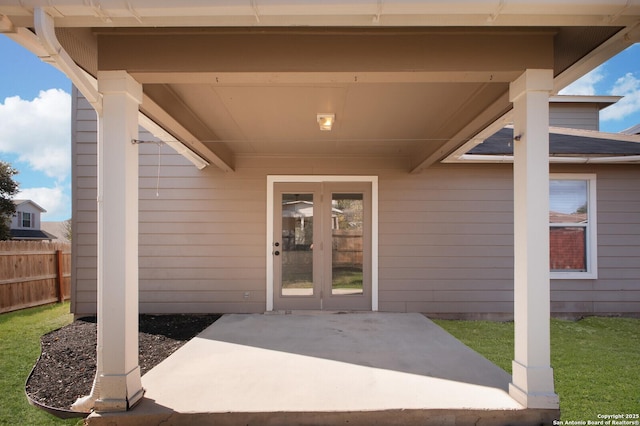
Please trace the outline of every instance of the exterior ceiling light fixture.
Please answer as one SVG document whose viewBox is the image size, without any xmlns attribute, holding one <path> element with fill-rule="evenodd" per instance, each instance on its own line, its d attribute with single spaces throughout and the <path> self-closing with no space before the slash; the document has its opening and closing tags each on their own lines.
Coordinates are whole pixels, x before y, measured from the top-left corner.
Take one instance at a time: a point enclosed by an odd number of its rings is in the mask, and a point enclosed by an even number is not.
<svg viewBox="0 0 640 426">
<path fill-rule="evenodd" d="M 321 131 L 331 131 L 334 123 L 335 121 L 335 114 L 331 113 L 318 113 L 317 116 L 317 120 L 319 127 Z"/>
</svg>

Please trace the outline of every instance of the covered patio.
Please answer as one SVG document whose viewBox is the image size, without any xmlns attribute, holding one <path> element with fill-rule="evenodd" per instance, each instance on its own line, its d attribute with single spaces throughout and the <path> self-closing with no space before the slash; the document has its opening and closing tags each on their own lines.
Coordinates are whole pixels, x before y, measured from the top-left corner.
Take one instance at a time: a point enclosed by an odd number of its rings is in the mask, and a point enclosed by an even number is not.
<svg viewBox="0 0 640 426">
<path fill-rule="evenodd" d="M 290 314 L 227 314 L 141 378 L 146 394 L 135 407 L 124 413 L 94 413 L 88 419 L 88 425 L 135 425 L 158 424 L 187 425 L 341 424 L 358 425 L 384 424 L 407 425 L 494 425 L 509 424 L 528 425 L 549 424 L 560 416 L 558 409 L 527 409 L 508 395 L 510 375 L 461 343 L 421 314 L 319 312 L 297 311 Z"/>
<path fill-rule="evenodd" d="M 219 413 L 216 422 L 262 422 L 261 413 L 281 413 L 272 422 L 299 422 L 300 411 L 326 416 L 355 412 L 349 423 L 370 423 L 368 416 L 381 412 L 385 423 L 408 416 L 441 413 L 436 423 L 473 423 L 480 412 L 493 416 L 522 415 L 517 424 L 536 423 L 559 410 L 550 362 L 549 181 L 549 96 L 640 39 L 640 7 L 637 2 L 556 0 L 553 4 L 533 1 L 338 1 L 328 4 L 320 0 L 223 2 L 85 1 L 12 0 L 0 4 L 0 30 L 67 74 L 98 115 L 97 153 L 86 155 L 96 182 L 88 223 L 96 254 L 88 260 L 93 276 L 85 281 L 86 306 L 98 307 L 98 372 L 93 390 L 76 408 L 101 412 L 91 420 L 135 421 L 137 412 L 178 419 L 210 410 Z M 513 304 L 515 343 L 512 377 L 496 370 L 418 314 L 381 314 L 381 302 L 394 311 L 393 297 L 401 297 L 407 311 L 413 292 L 394 295 L 394 260 L 379 265 L 378 178 L 389 167 L 395 170 L 382 181 L 388 193 L 411 194 L 411 184 L 457 149 L 469 149 L 513 120 Z M 273 229 L 272 180 L 295 175 L 296 183 L 321 177 L 355 180 L 366 175 L 370 182 L 370 261 L 367 267 L 367 314 L 341 315 L 228 316 L 141 380 L 137 339 L 139 306 L 195 312 L 216 308 L 224 312 L 269 312 L 274 310 L 274 269 L 281 249 Z M 193 164 L 179 192 L 192 194 L 187 213 L 202 212 L 219 220 L 207 236 L 220 245 L 229 242 L 228 228 L 250 225 L 247 242 L 234 256 L 201 254 L 198 247 L 168 245 L 182 270 L 196 271 L 181 305 L 173 302 L 184 288 L 181 274 L 158 291 L 153 285 L 164 276 L 147 275 L 147 300 L 141 300 L 139 159 L 140 125 Z M 225 202 L 210 196 L 215 182 L 232 182 L 228 193 L 237 201 L 267 201 L 241 206 L 260 213 L 259 220 L 242 210 L 215 210 Z M 163 224 L 175 214 L 164 205 L 144 213 Z M 326 112 L 336 116 L 334 131 L 318 130 L 318 118 Z M 148 255 L 148 271 L 160 270 L 167 258 Z M 186 213 L 179 229 L 201 225 Z M 246 268 L 245 248 L 261 251 Z M 193 268 L 178 256 L 190 248 Z M 387 236 L 403 225 L 387 221 Z M 353 397 L 330 398 L 348 387 Z M 333 423 L 334 418 L 316 417 L 308 422 Z M 249 271 L 253 274 L 240 283 L 232 279 Z M 195 181 L 205 189 L 201 194 L 188 185 Z M 228 275 L 216 274 L 235 261 Z M 199 238 L 199 228 L 183 239 Z M 215 296 L 200 305 L 202 295 Z M 446 178 L 438 191 L 447 192 Z M 251 217 L 234 223 L 233 216 Z M 313 294 L 323 301 L 320 287 Z M 350 378 L 336 387 L 336 380 Z"/>
</svg>

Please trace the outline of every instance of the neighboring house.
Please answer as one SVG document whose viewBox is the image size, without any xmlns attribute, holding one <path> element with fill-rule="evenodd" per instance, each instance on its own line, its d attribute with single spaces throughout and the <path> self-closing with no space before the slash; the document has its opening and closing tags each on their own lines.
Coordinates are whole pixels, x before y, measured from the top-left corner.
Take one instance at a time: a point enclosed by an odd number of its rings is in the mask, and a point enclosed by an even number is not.
<svg viewBox="0 0 640 426">
<path fill-rule="evenodd" d="M 10 228 L 11 240 L 31 240 L 50 241 L 58 237 L 46 231 L 41 229 L 41 214 L 47 211 L 36 203 L 30 200 L 13 200 L 16 207 L 16 212 L 11 221 Z"/>
<path fill-rule="evenodd" d="M 620 133 L 631 135 L 640 135 L 640 123 L 628 129 L 626 129 Z"/>
<path fill-rule="evenodd" d="M 67 221 L 42 221 L 41 224 L 41 228 L 48 233 L 54 236 L 59 242 L 64 243 L 71 243 L 68 237 L 69 233 L 69 225 Z"/>
<path fill-rule="evenodd" d="M 510 394 L 527 408 L 558 408 L 550 361 L 549 316 L 556 315 L 637 314 L 640 310 L 640 217 L 638 213 L 640 169 L 622 152 L 563 152 L 549 165 L 550 129 L 567 123 L 592 132 L 599 106 L 577 101 L 575 107 L 587 123 L 549 113 L 549 97 L 640 39 L 640 5 L 627 2 L 551 1 L 338 1 L 154 2 L 146 0 L 86 2 L 16 1 L 0 6 L 0 30 L 65 72 L 86 100 L 73 93 L 73 311 L 77 316 L 100 311 L 98 329 L 99 410 L 125 410 L 142 396 L 135 337 L 138 313 L 241 312 L 305 309 L 423 312 L 431 316 L 515 318 L 515 353 Z M 361 253 L 362 291 L 347 294 L 334 287 L 332 206 L 345 200 L 361 209 Z M 283 240 L 300 221 L 289 221 L 283 205 L 298 196 L 313 205 L 313 247 L 304 238 L 308 256 L 285 256 Z M 313 262 L 313 282 L 305 294 L 286 294 L 287 258 Z M 559 261 L 550 271 L 550 227 L 572 232 L 572 245 L 584 240 L 585 249 Z M 471 151 L 512 121 L 514 131 L 496 136 L 511 151 Z M 549 223 L 550 200 L 553 211 L 576 216 L 577 222 Z M 575 202 L 555 206 L 567 193 Z"/>
</svg>

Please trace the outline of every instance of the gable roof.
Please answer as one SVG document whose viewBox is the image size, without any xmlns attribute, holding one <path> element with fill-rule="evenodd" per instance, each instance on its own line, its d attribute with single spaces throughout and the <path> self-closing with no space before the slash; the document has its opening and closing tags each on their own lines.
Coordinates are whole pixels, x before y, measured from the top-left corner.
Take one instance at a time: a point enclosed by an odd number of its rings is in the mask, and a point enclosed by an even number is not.
<svg viewBox="0 0 640 426">
<path fill-rule="evenodd" d="M 43 208 L 39 205 L 33 201 L 28 199 L 14 199 L 13 202 L 14 203 L 16 207 L 20 206 L 24 204 L 30 204 L 32 205 L 43 213 L 46 213 L 46 209 Z"/>
</svg>

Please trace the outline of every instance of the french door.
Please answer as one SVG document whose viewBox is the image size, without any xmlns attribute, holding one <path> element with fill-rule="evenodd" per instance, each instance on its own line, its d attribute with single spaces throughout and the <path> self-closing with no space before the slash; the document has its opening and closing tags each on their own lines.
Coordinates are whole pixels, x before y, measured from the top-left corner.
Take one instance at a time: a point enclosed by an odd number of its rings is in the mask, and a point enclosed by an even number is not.
<svg viewBox="0 0 640 426">
<path fill-rule="evenodd" d="M 312 310 L 371 310 L 371 184 L 367 182 L 323 182 L 287 183 L 274 183 L 273 263 L 274 281 L 274 309 L 281 310 L 307 309 Z"/>
</svg>

